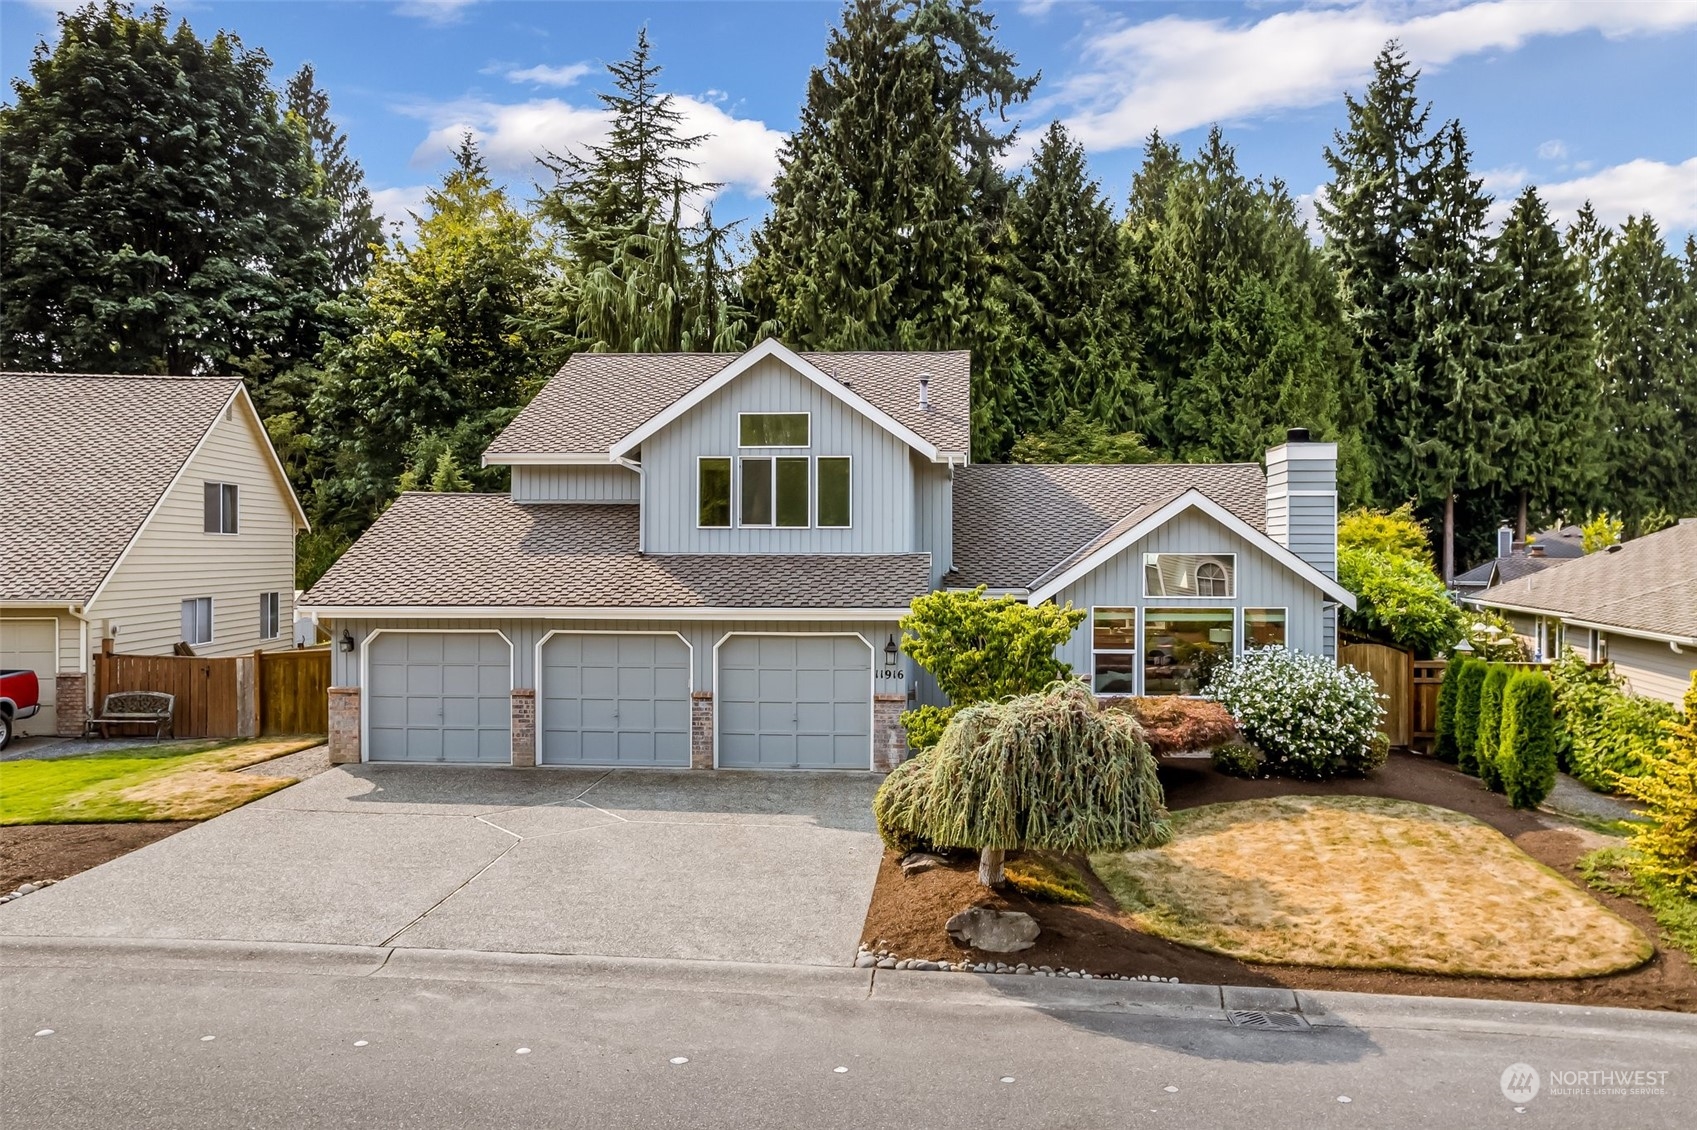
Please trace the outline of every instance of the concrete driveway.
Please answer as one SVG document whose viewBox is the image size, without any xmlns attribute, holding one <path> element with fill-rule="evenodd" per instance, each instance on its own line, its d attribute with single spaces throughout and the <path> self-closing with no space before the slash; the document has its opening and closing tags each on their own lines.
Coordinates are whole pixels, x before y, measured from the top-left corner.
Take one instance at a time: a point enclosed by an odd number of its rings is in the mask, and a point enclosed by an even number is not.
<svg viewBox="0 0 1697 1130">
<path fill-rule="evenodd" d="M 869 810 L 878 778 L 866 774 L 544 770 L 362 765 L 336 769 L 0 908 L 0 935 L 309 942 L 450 949 L 839 965 L 852 962 L 882 851 Z"/>
</svg>

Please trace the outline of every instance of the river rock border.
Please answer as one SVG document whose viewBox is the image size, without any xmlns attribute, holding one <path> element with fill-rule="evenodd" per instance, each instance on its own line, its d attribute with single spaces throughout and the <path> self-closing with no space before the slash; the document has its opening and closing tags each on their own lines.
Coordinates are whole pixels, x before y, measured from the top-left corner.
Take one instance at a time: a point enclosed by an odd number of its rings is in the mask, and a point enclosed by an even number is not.
<svg viewBox="0 0 1697 1130">
<path fill-rule="evenodd" d="M 13 891 L 0 894 L 0 904 L 6 903 L 41 889 L 56 882 L 56 880 L 46 879 L 32 882 L 26 882 Z"/>
<path fill-rule="evenodd" d="M 1095 974 L 1084 970 L 1074 970 L 1064 966 L 1034 965 L 1024 962 L 1011 964 L 1003 962 L 936 961 L 927 959 L 901 958 L 887 950 L 873 950 L 862 944 L 859 948 L 854 964 L 856 968 L 942 972 L 1018 975 L 1089 980 L 1179 983 L 1180 978 L 1151 975 L 1136 975 L 1112 973 Z"/>
</svg>

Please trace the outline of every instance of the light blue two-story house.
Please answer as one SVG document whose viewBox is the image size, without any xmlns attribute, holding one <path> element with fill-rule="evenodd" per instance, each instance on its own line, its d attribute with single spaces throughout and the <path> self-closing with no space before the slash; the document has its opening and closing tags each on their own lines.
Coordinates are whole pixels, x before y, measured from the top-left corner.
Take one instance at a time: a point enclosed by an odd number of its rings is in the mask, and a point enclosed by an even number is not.
<svg viewBox="0 0 1697 1130">
<path fill-rule="evenodd" d="M 1090 614 L 1062 655 L 1101 694 L 1191 694 L 1210 663 L 1239 649 L 1273 642 L 1332 656 L 1337 606 L 1354 600 L 1336 581 L 1335 447 L 1298 433 L 1267 454 L 1267 465 L 996 466 L 971 461 L 969 356 L 963 353 L 798 354 L 771 339 L 742 354 L 575 355 L 487 449 L 485 464 L 511 466 L 510 494 L 404 494 L 302 599 L 337 641 L 330 702 L 333 760 L 886 770 L 907 754 L 899 713 L 938 692 L 899 651 L 899 622 L 914 597 L 938 588 L 986 587 L 1033 602 L 1069 602 Z"/>
</svg>

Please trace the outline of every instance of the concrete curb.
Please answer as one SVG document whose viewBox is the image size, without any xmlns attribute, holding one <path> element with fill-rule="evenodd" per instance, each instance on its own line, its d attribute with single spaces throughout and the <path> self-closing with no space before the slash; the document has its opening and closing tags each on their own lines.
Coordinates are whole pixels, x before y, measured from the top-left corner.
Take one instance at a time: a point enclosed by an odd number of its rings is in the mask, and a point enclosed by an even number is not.
<svg viewBox="0 0 1697 1130">
<path fill-rule="evenodd" d="M 1697 1015 L 1604 1007 L 1255 987 L 882 970 L 842 967 L 279 942 L 25 936 L 0 936 L 0 963 L 8 972 L 24 968 L 138 968 L 502 983 L 566 984 L 583 987 L 784 996 L 952 1007 L 1018 1008 L 1226 1022 L 1228 1010 L 1299 1011 L 1315 1029 L 1414 1029 L 1552 1035 L 1579 1040 L 1626 1035 L 1697 1049 Z"/>
</svg>

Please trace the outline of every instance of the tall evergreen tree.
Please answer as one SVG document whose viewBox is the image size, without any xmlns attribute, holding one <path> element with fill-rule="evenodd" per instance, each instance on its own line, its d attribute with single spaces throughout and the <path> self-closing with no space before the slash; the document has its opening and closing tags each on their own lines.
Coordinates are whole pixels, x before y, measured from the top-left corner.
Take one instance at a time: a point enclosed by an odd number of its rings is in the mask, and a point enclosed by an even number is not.
<svg viewBox="0 0 1697 1130">
<path fill-rule="evenodd" d="M 481 451 L 531 393 L 559 356 L 527 331 L 547 278 L 549 263 L 530 219 L 517 210 L 494 184 L 468 135 L 441 185 L 430 191 L 411 246 L 396 243 L 381 256 L 345 313 L 355 330 L 345 341 L 332 342 L 323 354 L 324 379 L 312 402 L 320 467 L 313 509 L 320 522 L 352 534 L 364 528 L 392 498 L 403 471 L 422 462 L 433 476 L 444 456 L 451 456 L 455 474 L 484 489 L 501 486 L 499 472 L 479 469 Z"/>
<path fill-rule="evenodd" d="M 1148 415 L 1151 399 L 1149 389 L 1138 377 L 1127 270 L 1116 221 L 1096 182 L 1089 178 L 1084 151 L 1056 121 L 1044 133 L 1025 178 L 1018 182 L 1008 210 L 1007 234 L 1001 257 L 1009 322 L 1008 354 L 1013 383 L 1026 407 L 1016 423 L 1021 434 L 1056 428 L 1071 412 L 1080 411 L 1114 432 L 1138 424 Z"/>
<path fill-rule="evenodd" d="M 331 282 L 340 290 L 359 283 L 369 271 L 384 237 L 381 220 L 376 216 L 361 164 L 347 152 L 347 136 L 331 117 L 329 95 L 317 86 L 313 65 L 304 63 L 284 88 L 288 109 L 304 127 L 318 172 L 316 193 L 330 202 L 335 212 L 324 237 L 331 265 Z"/>
<path fill-rule="evenodd" d="M 1016 77 L 1012 56 L 995 46 L 993 20 L 973 0 L 850 0 L 828 40 L 825 64 L 811 73 L 799 127 L 785 143 L 768 218 L 754 236 L 755 255 L 745 274 L 745 287 L 766 331 L 780 334 L 792 344 L 813 349 L 973 349 L 975 449 L 982 458 L 1004 452 L 1014 434 L 1010 393 L 998 339 L 1004 322 L 990 293 L 993 248 L 988 238 L 1004 194 L 988 163 L 1012 141 L 1013 130 L 998 128 L 997 117 L 1027 94 L 1033 80 Z"/>
<path fill-rule="evenodd" d="M 129 5 L 109 0 L 60 15 L 56 44 L 38 43 L 26 78 L 13 81 L 14 102 L 0 109 L 0 359 L 5 368 L 188 373 L 229 370 L 247 363 L 278 369 L 317 351 L 320 332 L 316 309 L 332 292 L 331 264 L 323 246 L 332 208 L 314 188 L 318 176 L 303 131 L 287 120 L 269 80 L 269 60 L 225 31 L 203 41 L 183 22 L 171 31 L 163 8 L 135 15 Z"/>
<path fill-rule="evenodd" d="M 1542 522 L 1564 513 L 1580 513 L 1591 503 L 1602 471 L 1601 437 L 1596 426 L 1599 400 L 1583 265 L 1567 252 L 1535 188 L 1528 186 L 1521 194 L 1491 249 L 1500 301 L 1494 321 L 1501 355 L 1504 409 L 1511 430 L 1501 458 L 1502 485 L 1515 509 L 1518 537 L 1526 539 L 1531 512 Z"/>
</svg>

